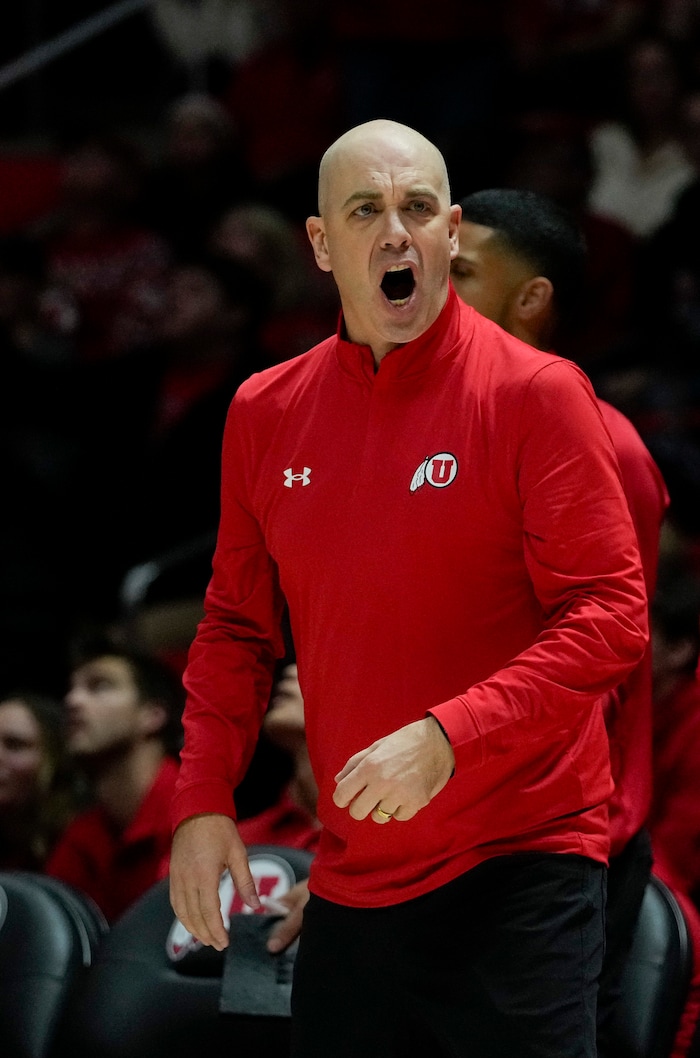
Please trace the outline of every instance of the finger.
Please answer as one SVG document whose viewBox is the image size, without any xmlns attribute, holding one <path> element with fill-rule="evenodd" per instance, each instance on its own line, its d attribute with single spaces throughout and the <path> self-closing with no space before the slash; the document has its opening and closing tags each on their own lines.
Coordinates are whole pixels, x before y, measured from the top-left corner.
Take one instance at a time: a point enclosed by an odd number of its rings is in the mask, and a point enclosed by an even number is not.
<svg viewBox="0 0 700 1058">
<path fill-rule="evenodd" d="M 228 937 L 221 915 L 217 881 L 212 892 L 210 886 L 200 887 L 195 883 L 190 887 L 186 881 L 181 882 L 176 878 L 171 878 L 171 904 L 178 919 L 182 924 L 197 940 L 206 945 L 214 947 L 218 950 L 222 950 L 228 945 Z"/>
<path fill-rule="evenodd" d="M 295 906 L 287 916 L 276 924 L 271 931 L 267 943 L 267 950 L 274 954 L 284 950 L 298 937 L 301 930 L 303 915 L 303 906 Z"/>
<path fill-rule="evenodd" d="M 393 818 L 399 822 L 410 820 L 416 815 L 419 810 L 418 806 L 409 807 L 405 805 L 400 805 L 395 812 Z"/>
<path fill-rule="evenodd" d="M 192 932 L 191 926 L 187 909 L 186 897 L 183 888 L 175 878 L 171 874 L 170 879 L 170 903 L 173 911 L 176 917 L 189 932 Z"/>
<path fill-rule="evenodd" d="M 339 781 L 333 794 L 333 800 L 338 808 L 347 808 L 357 797 L 362 795 L 367 786 L 367 779 L 358 769 L 359 760 L 351 770 L 347 771 L 344 777 Z M 365 815 L 369 813 L 377 802 L 377 796 L 374 800 L 370 800 L 366 807 Z"/>
<path fill-rule="evenodd" d="M 385 824 L 391 821 L 395 816 L 398 808 L 393 810 L 387 807 L 385 803 L 377 804 L 372 812 L 372 820 L 380 824 Z"/>
<path fill-rule="evenodd" d="M 229 857 L 228 865 L 237 893 L 244 903 L 253 910 L 261 909 L 261 903 L 254 880 L 251 873 L 245 847 L 240 841 L 240 847 L 236 846 L 232 850 Z"/>
<path fill-rule="evenodd" d="M 377 790 L 372 791 L 369 787 L 365 787 L 350 803 L 348 807 L 348 811 L 352 818 L 358 821 L 364 820 L 373 813 L 376 808 L 378 801 Z"/>
<path fill-rule="evenodd" d="M 203 944 L 214 947 L 218 950 L 222 950 L 228 945 L 228 937 L 221 914 L 218 890 L 218 875 L 207 884 L 199 885 L 195 882 L 191 887 L 177 876 L 171 876 L 170 885 L 171 905 L 175 914 L 184 927 Z"/>
<path fill-rule="evenodd" d="M 335 777 L 336 783 L 340 783 L 353 772 L 357 765 L 371 752 L 372 746 L 362 750 L 350 757 L 343 768 Z M 346 807 L 344 805 L 340 807 Z"/>
<path fill-rule="evenodd" d="M 189 917 L 192 923 L 190 930 L 196 938 L 206 945 L 213 946 L 217 951 L 222 951 L 228 946 L 229 937 L 222 918 L 218 887 L 213 895 L 210 889 L 194 891 L 192 902 L 188 901 L 188 907 Z"/>
</svg>

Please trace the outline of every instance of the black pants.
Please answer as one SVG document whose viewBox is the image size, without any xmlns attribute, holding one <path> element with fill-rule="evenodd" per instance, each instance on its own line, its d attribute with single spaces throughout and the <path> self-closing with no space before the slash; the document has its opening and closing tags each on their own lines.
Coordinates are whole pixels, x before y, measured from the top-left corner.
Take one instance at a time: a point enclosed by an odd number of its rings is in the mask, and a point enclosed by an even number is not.
<svg viewBox="0 0 700 1058">
<path fill-rule="evenodd" d="M 594 1058 L 597 986 L 602 961 L 606 868 L 581 856 L 524 853 L 494 858 L 435 891 L 399 905 L 376 909 L 352 909 L 312 896 L 306 908 L 292 991 L 292 1058 L 504 1058 Z"/>
<path fill-rule="evenodd" d="M 619 854 L 611 858 L 608 873 L 606 920 L 606 948 L 601 976 L 598 1003 L 598 1058 L 615 1058 L 614 1018 L 621 991 L 621 977 L 632 942 L 635 928 L 653 861 L 650 836 L 647 830 L 643 829 L 631 839 Z"/>
</svg>

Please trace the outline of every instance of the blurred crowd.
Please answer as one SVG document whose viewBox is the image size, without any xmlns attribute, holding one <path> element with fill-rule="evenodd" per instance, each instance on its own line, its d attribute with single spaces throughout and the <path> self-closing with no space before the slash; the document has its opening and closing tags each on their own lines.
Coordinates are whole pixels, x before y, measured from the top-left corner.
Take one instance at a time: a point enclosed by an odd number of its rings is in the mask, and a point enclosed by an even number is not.
<svg viewBox="0 0 700 1058">
<path fill-rule="evenodd" d="M 700 700 L 697 687 L 700 594 L 700 5 L 693 0 L 435 0 L 428 9 L 410 0 L 252 0 L 237 4 L 157 0 L 150 16 L 163 47 L 182 71 L 183 90 L 167 101 L 147 143 L 110 121 L 67 122 L 43 163 L 44 195 L 30 181 L 14 215 L 0 209 L 1 488 L 5 511 L 0 530 L 0 866 L 46 867 L 67 827 L 124 779 L 123 748 L 138 743 L 134 804 L 159 774 L 170 783 L 161 733 L 177 698 L 161 693 L 161 713 L 137 711 L 107 746 L 88 746 L 90 699 L 99 700 L 107 685 L 141 670 L 125 651 L 135 632 L 124 620 L 124 584 L 132 569 L 211 537 L 218 521 L 220 444 L 227 407 L 238 385 L 252 373 L 306 351 L 337 328 L 338 302 L 332 278 L 315 267 L 303 221 L 314 212 L 317 169 L 322 152 L 345 128 L 378 116 L 404 121 L 433 140 L 447 157 L 454 201 L 484 187 L 515 187 L 544 193 L 569 208 L 579 220 L 589 249 L 582 312 L 556 349 L 584 367 L 599 395 L 629 416 L 658 464 L 670 493 L 654 613 L 655 692 L 659 705 L 659 798 L 654 825 L 672 830 L 680 815 L 689 834 L 687 888 L 700 901 L 700 798 L 687 795 L 700 772 Z M 280 670 L 268 734 L 240 802 L 251 842 L 271 833 L 312 848 L 317 830 L 291 644 Z M 167 608 L 137 645 L 179 676 L 205 584 L 205 575 L 174 588 L 195 601 L 192 614 Z M 77 660 L 75 646 L 97 630 L 109 632 L 112 644 Z M 194 91 L 185 76 L 205 56 L 210 74 Z M 679 807 L 673 807 L 681 756 L 689 771 Z M 154 697 L 141 686 L 134 706 Z"/>
</svg>

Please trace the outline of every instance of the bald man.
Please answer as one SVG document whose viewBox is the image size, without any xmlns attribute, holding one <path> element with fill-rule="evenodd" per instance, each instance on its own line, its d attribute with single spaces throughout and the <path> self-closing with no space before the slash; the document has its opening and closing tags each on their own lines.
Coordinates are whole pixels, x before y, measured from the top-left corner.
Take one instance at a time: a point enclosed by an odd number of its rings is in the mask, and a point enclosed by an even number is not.
<svg viewBox="0 0 700 1058">
<path fill-rule="evenodd" d="M 647 642 L 646 600 L 638 548 L 611 444 L 588 380 L 575 365 L 523 344 L 461 302 L 449 281 L 460 221 L 441 154 L 418 131 L 381 119 L 350 129 L 324 154 L 319 173 L 319 214 L 306 225 L 318 267 L 333 274 L 342 303 L 337 333 L 307 353 L 249 378 L 234 396 L 223 434 L 221 522 L 204 610 L 186 669 L 185 747 L 174 801 L 170 899 L 179 918 L 202 941 L 222 950 L 228 942 L 216 894 L 221 871 L 228 867 L 243 899 L 256 911 L 259 901 L 236 825 L 233 792 L 250 759 L 282 645 L 279 627 L 284 598 L 289 606 L 322 830 L 310 877 L 292 993 L 292 1058 L 426 1055 L 459 1058 L 594 1058 L 596 985 L 601 963 L 611 781 L 600 697 L 638 663 Z"/>
</svg>

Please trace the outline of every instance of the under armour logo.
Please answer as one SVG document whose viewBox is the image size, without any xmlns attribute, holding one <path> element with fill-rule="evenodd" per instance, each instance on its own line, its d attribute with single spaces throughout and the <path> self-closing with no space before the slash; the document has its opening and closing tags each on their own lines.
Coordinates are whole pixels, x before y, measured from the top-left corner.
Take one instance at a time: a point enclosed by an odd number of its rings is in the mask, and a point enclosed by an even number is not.
<svg viewBox="0 0 700 1058">
<path fill-rule="evenodd" d="M 288 468 L 284 472 L 285 479 L 284 484 L 285 487 L 292 488 L 294 483 L 298 481 L 304 486 L 310 484 L 310 480 L 311 468 L 304 467 L 302 473 L 293 473 L 292 468 Z"/>
<path fill-rule="evenodd" d="M 452 453 L 442 452 L 435 455 L 427 457 L 418 468 L 414 474 L 410 486 L 410 491 L 415 492 L 424 485 L 426 481 L 435 488 L 445 488 L 454 481 L 458 470 L 458 463 L 456 458 Z"/>
</svg>

